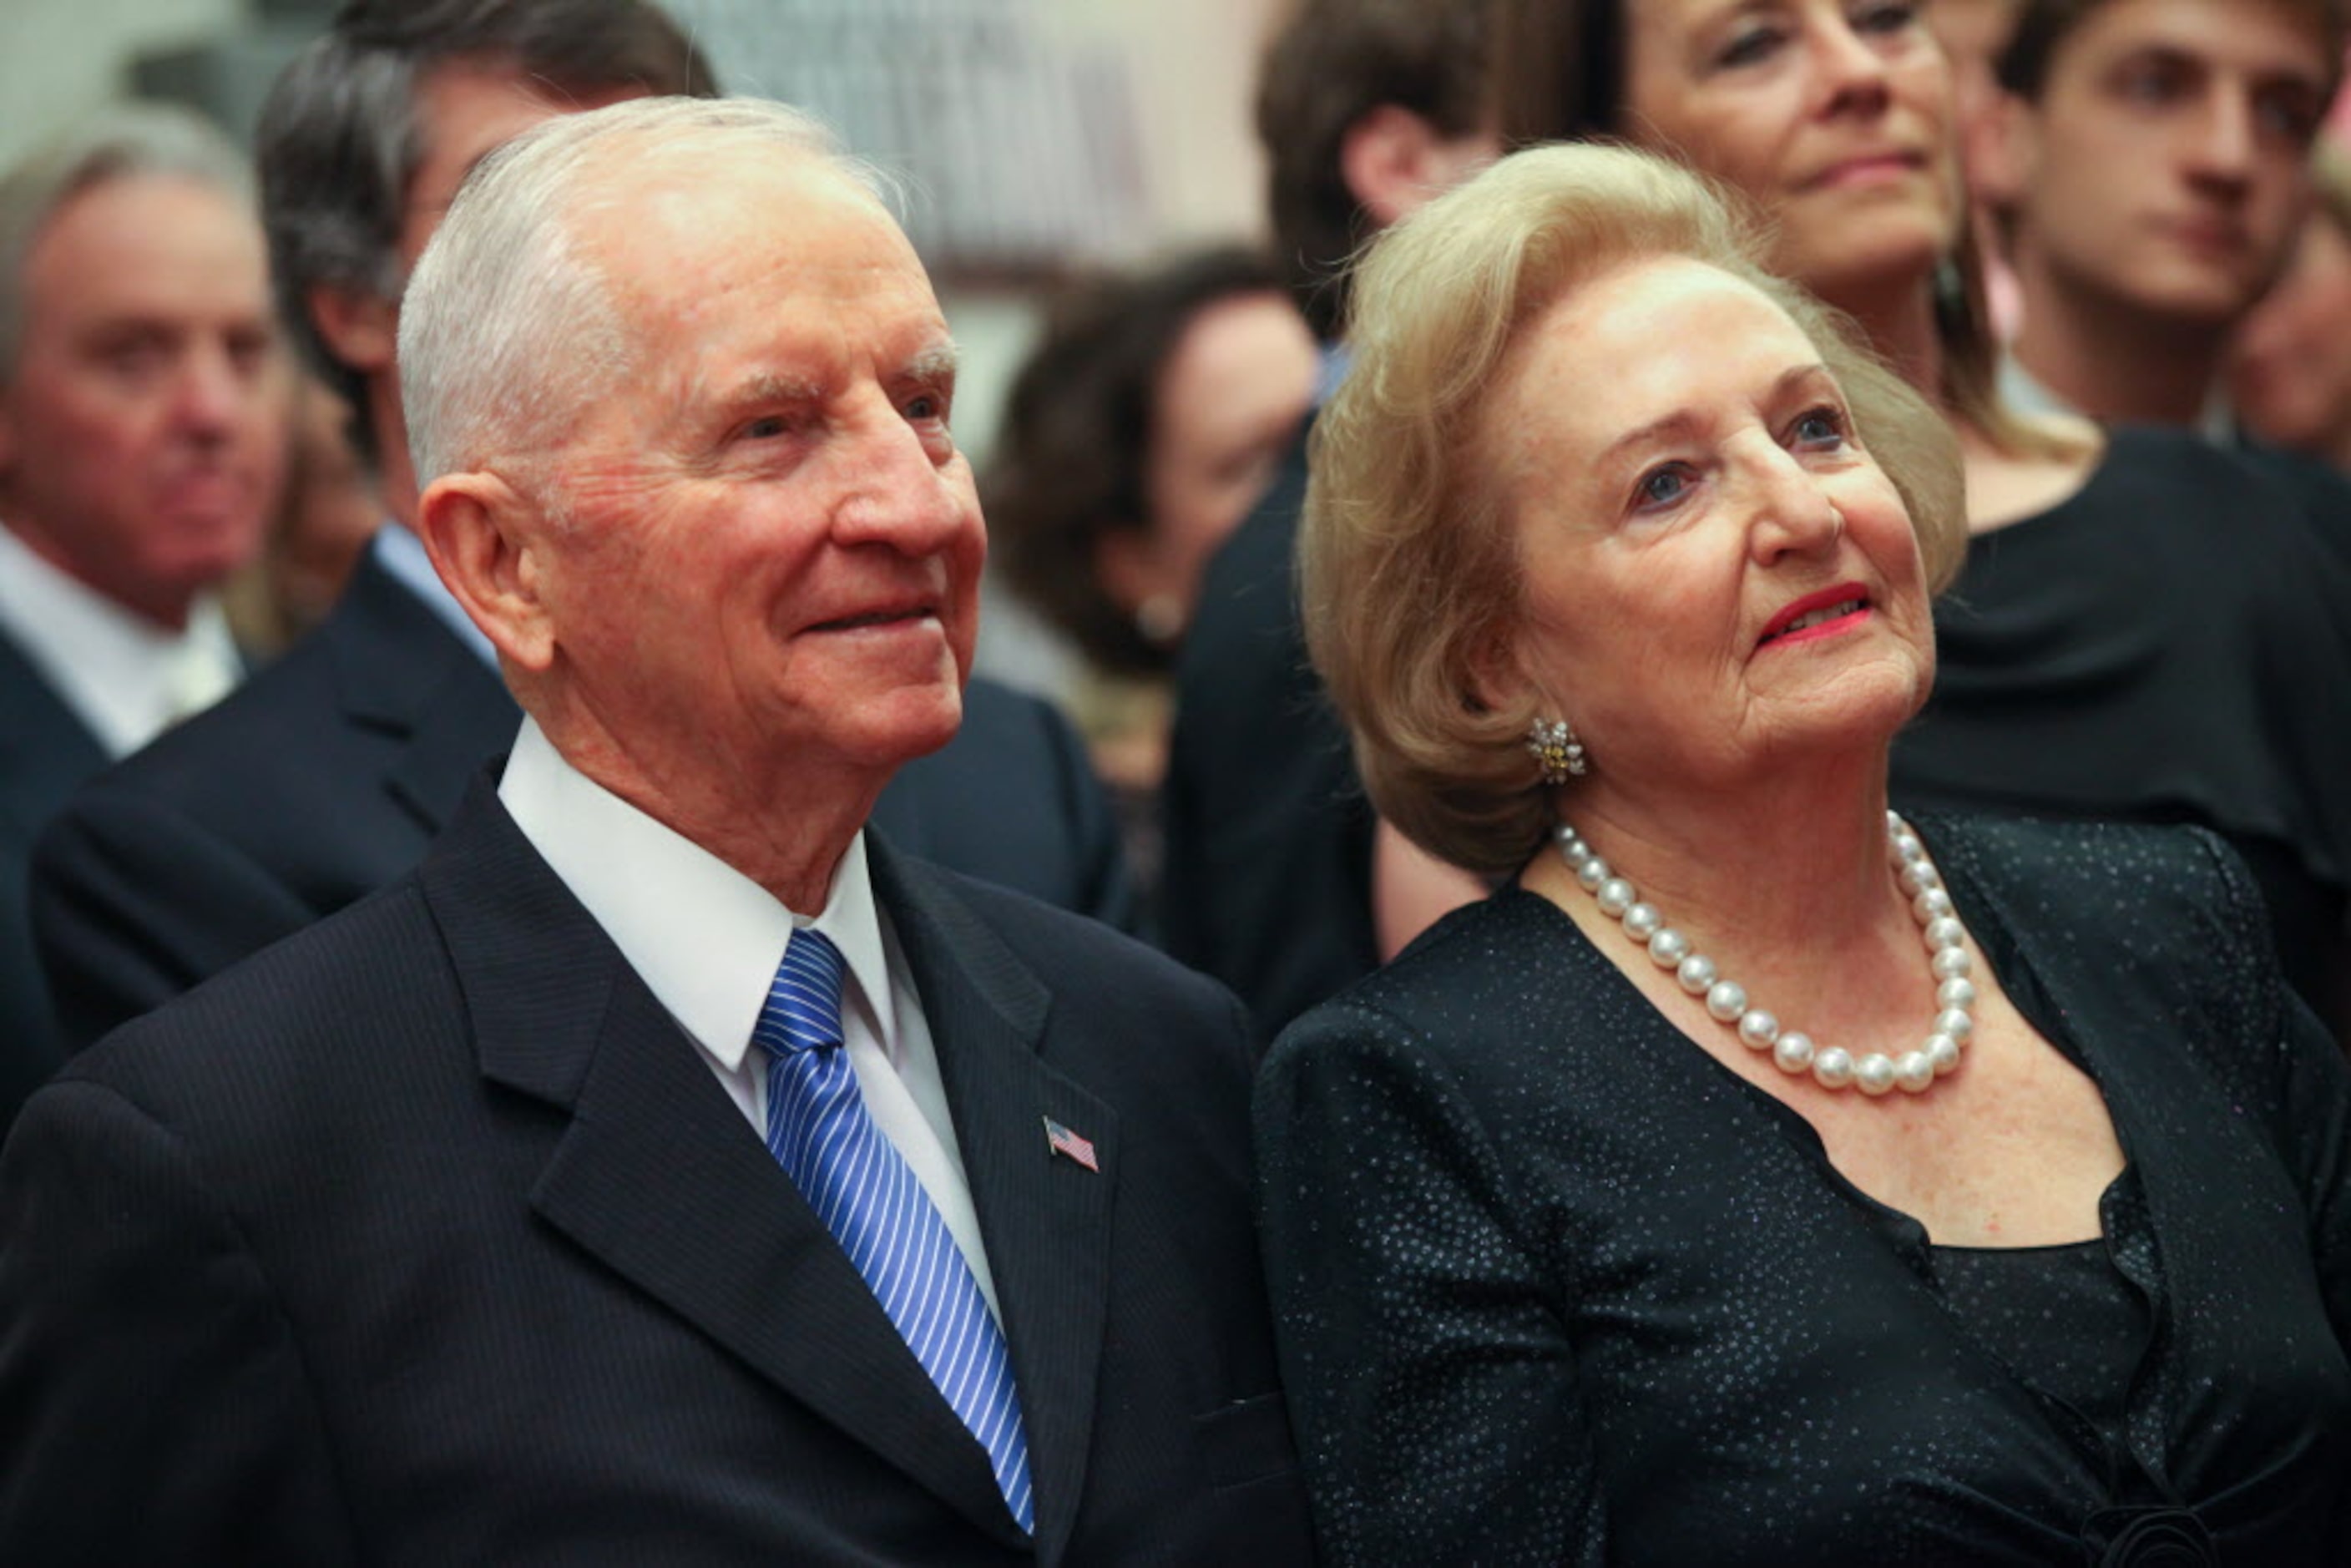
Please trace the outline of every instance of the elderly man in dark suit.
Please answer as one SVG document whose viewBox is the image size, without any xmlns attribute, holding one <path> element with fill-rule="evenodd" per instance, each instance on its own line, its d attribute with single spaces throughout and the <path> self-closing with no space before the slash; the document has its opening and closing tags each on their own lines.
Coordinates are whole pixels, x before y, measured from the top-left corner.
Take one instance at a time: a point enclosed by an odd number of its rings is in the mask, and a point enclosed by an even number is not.
<svg viewBox="0 0 2351 1568">
<path fill-rule="evenodd" d="M 418 489 L 406 454 L 395 346 L 400 287 L 471 165 L 509 136 L 556 115 L 649 93 L 712 93 L 715 78 L 695 45 L 657 6 L 634 0 L 348 0 L 332 28 L 292 64 L 273 90 L 258 139 L 280 312 L 316 368 L 355 410 L 354 432 L 376 465 L 388 518 L 329 620 L 233 703 L 94 782 L 72 800 L 41 845 L 33 873 L 34 921 L 63 1031 L 76 1047 L 408 870 L 454 811 L 475 768 L 512 742 L 519 715 L 498 681 L 489 650 L 434 578 L 413 532 Z M 956 741 L 900 775 L 875 810 L 902 847 L 1123 926 L 1134 916 L 1113 814 L 1069 725 L 1040 700 L 975 682 Z"/>
<path fill-rule="evenodd" d="M 496 789 L 475 793 L 416 873 L 112 1036 L 33 1098 L 0 1166 L 0 1561 L 1287 1563 L 1309 1557 L 1246 1202 L 1249 1032 L 1230 996 L 1097 924 L 903 856 L 864 826 L 893 770 L 953 737 L 972 650 L 984 536 L 968 467 L 950 435 L 956 352 L 919 261 L 862 176 L 794 110 L 742 100 L 655 99 L 549 120 L 495 156 L 465 187 L 413 279 L 400 331 L 423 541 L 530 716 Z"/>
</svg>

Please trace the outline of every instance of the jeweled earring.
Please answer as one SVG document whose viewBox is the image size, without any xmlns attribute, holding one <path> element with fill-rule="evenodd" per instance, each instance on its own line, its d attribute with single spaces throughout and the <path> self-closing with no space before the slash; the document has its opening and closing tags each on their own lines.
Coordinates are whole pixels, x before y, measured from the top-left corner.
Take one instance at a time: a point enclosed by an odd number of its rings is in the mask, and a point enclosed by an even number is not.
<svg viewBox="0 0 2351 1568">
<path fill-rule="evenodd" d="M 1585 748 L 1568 722 L 1563 719 L 1548 721 L 1537 717 L 1531 727 L 1525 747 L 1538 763 L 1541 782 L 1547 786 L 1562 784 L 1570 778 L 1583 776 L 1589 770 Z"/>
</svg>

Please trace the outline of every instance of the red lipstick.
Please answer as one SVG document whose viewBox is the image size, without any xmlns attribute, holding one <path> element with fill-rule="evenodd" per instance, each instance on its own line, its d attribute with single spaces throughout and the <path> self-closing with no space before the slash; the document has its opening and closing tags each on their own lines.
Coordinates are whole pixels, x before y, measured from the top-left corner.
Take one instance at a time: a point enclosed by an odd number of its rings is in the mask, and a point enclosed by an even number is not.
<svg viewBox="0 0 2351 1568">
<path fill-rule="evenodd" d="M 1804 596 L 1785 606 L 1766 623 L 1758 646 L 1813 639 L 1835 634 L 1860 625 L 1872 606 L 1867 591 L 1858 583 L 1849 582 L 1830 587 Z"/>
</svg>

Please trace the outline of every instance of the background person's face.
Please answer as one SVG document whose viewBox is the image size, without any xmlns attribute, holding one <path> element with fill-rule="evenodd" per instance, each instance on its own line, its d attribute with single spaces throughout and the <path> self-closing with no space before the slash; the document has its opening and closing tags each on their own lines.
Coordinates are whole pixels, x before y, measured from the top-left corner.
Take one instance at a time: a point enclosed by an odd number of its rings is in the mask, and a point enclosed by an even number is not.
<svg viewBox="0 0 2351 1568">
<path fill-rule="evenodd" d="M 37 236 L 24 263 L 26 329 L 17 361 L 0 394 L 0 486 L 7 522 L 47 557 L 115 600 L 162 623 L 178 623 L 192 596 L 254 555 L 278 493 L 288 435 L 291 371 L 273 325 L 263 239 L 253 215 L 225 194 L 185 178 L 141 175 L 108 181 L 70 199 Z"/>
<path fill-rule="evenodd" d="M 2230 387 L 2242 422 L 2261 439 L 2342 461 L 2351 458 L 2351 235 L 2332 219 L 2314 214 L 2307 224 L 2283 278 L 2238 329 Z"/>
<path fill-rule="evenodd" d="M 565 699 L 617 745 L 640 756 L 664 754 L 750 779 L 848 774 L 875 779 L 953 737 L 972 653 L 985 539 L 971 475 L 950 434 L 954 349 L 925 273 L 903 235 L 877 204 L 837 175 L 790 157 L 734 154 L 689 181 L 667 162 L 612 175 L 610 201 L 583 224 L 583 243 L 608 275 L 638 356 L 623 384 L 596 397 L 568 431 L 545 482 L 564 493 L 566 513 L 538 540 L 541 580 Z"/>
<path fill-rule="evenodd" d="M 2320 38 L 2314 26 L 2270 0 L 2107 0 L 2056 47 L 2037 104 L 2011 103 L 2006 118 L 2017 179 L 2015 257 L 2026 276 L 2073 294 L 2169 318 L 2221 327 L 2241 316 L 2276 277 L 2308 202 L 2308 147 L 2325 107 Z"/>
<path fill-rule="evenodd" d="M 1148 515 L 1139 528 L 1113 530 L 1102 536 L 1100 566 L 1107 587 L 1130 612 L 1153 601 L 1180 626 L 1188 620 L 1205 564 L 1265 492 L 1312 401 L 1321 362 L 1315 344 L 1300 311 L 1286 296 L 1271 292 L 1219 298 L 1202 308 L 1188 322 L 1159 375 L 1144 477 Z"/>
<path fill-rule="evenodd" d="M 1759 5 L 1736 0 L 1626 0 L 1630 26 L 1625 131 L 1646 145 L 1673 153 L 1755 200 L 1781 226 L 1774 268 L 1834 300 L 1894 278 L 1926 275 L 1949 248 L 1957 233 L 1959 204 L 1948 66 L 1916 5 L 1830 0 L 1782 0 Z"/>
</svg>

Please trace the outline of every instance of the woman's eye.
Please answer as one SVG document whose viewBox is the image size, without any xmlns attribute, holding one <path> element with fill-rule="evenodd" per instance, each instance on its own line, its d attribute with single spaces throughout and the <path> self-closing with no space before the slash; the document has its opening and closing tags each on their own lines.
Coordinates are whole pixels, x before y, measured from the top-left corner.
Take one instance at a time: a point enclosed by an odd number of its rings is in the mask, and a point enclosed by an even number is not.
<svg viewBox="0 0 2351 1568">
<path fill-rule="evenodd" d="M 1678 463 L 1659 467 L 1643 477 L 1637 486 L 1637 498 L 1644 509 L 1671 506 L 1688 487 L 1692 478 L 1686 466 Z"/>
<path fill-rule="evenodd" d="M 1918 21 L 1920 6 L 1914 3 L 1886 3 L 1856 6 L 1851 13 L 1849 24 L 1856 33 L 1884 35 L 1902 32 Z"/>
<path fill-rule="evenodd" d="M 1810 447 L 1834 447 L 1842 445 L 1845 438 L 1845 423 L 1841 412 L 1825 405 L 1800 414 L 1791 427 L 1791 436 L 1794 444 Z"/>
<path fill-rule="evenodd" d="M 1733 68 L 1757 63 L 1770 57 L 1782 42 L 1782 35 L 1777 28 L 1753 27 L 1740 32 L 1724 42 L 1715 54 L 1713 63 L 1716 68 Z"/>
</svg>

